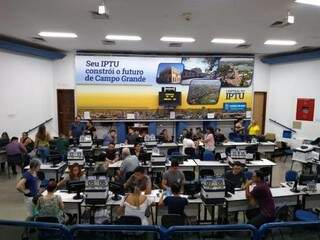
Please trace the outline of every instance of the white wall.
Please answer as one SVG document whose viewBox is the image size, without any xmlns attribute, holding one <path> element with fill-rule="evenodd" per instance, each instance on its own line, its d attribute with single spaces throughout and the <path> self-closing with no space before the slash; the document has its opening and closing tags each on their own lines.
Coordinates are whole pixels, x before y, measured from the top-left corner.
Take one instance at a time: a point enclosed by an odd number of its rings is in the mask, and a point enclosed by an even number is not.
<svg viewBox="0 0 320 240">
<path fill-rule="evenodd" d="M 270 70 L 270 84 L 268 96 L 267 119 L 271 118 L 282 123 L 288 127 L 292 127 L 292 123 L 295 119 L 296 103 L 297 98 L 316 98 L 315 119 L 320 118 L 320 109 L 319 105 L 320 101 L 320 60 L 317 61 L 309 61 L 284 64 L 271 65 Z M 292 136 L 299 139 L 307 138 L 308 139 L 313 139 L 320 136 L 320 122 L 318 121 L 311 122 L 303 121 L 301 130 L 297 130 L 297 133 Z M 266 128 L 267 132 L 272 132 L 276 133 L 278 137 L 281 137 L 283 129 L 271 122 L 267 121 Z"/>
<path fill-rule="evenodd" d="M 253 84 L 253 88 L 254 92 L 266 92 L 269 90 L 270 74 L 270 65 L 262 63 L 260 59 L 261 56 L 260 55 L 256 55 L 255 58 L 254 69 Z"/>
<path fill-rule="evenodd" d="M 52 117 L 55 117 L 53 94 L 54 91 L 52 61 L 0 51 L 0 67 L 1 71 L 0 76 L 0 104 L 1 108 L 0 113 L 0 131 L 7 131 L 10 137 L 13 136 L 20 136 L 22 132 L 34 127 L 44 121 Z M 50 132 L 54 132 L 58 128 L 54 121 L 47 125 L 47 127 Z"/>
</svg>

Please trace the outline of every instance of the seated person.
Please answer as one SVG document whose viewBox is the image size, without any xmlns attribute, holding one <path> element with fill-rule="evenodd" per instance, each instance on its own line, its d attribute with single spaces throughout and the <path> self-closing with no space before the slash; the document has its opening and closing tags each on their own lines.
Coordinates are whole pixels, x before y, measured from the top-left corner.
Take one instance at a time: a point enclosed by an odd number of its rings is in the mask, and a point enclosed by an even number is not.
<svg viewBox="0 0 320 240">
<path fill-rule="evenodd" d="M 19 142 L 17 137 L 12 137 L 10 142 L 7 146 L 6 144 L 6 153 L 8 157 L 8 165 L 11 166 L 13 174 L 16 175 L 17 175 L 16 165 L 20 165 L 22 168 L 22 154 L 28 153 L 27 152 L 27 150 L 25 146 Z"/>
<path fill-rule="evenodd" d="M 87 124 L 86 122 L 86 126 L 85 128 L 86 132 L 90 134 L 92 138 L 92 141 L 95 137 L 96 139 L 96 129 L 94 125 L 92 120 L 88 120 Z"/>
<path fill-rule="evenodd" d="M 172 142 L 172 138 L 169 134 L 167 129 L 163 129 L 160 134 L 161 137 L 164 143 Z"/>
<path fill-rule="evenodd" d="M 37 216 L 40 217 L 56 217 L 60 223 L 64 222 L 63 221 L 63 217 L 62 212 L 64 208 L 64 205 L 60 196 L 54 194 L 57 188 L 57 184 L 55 180 L 51 180 L 53 181 L 49 181 L 47 188 L 47 195 L 42 196 L 38 199 L 37 206 Z"/>
<path fill-rule="evenodd" d="M 185 215 L 184 210 L 186 205 L 187 207 L 188 203 L 188 199 L 180 196 L 181 186 L 179 183 L 173 183 L 171 187 L 172 196 L 168 196 L 164 198 L 162 193 L 158 206 L 160 207 L 163 206 L 163 205 L 168 207 L 168 214 L 174 214 Z"/>
<path fill-rule="evenodd" d="M 185 151 L 186 148 L 191 148 L 195 149 L 195 144 L 194 142 L 191 138 L 191 133 L 188 132 L 183 140 L 183 146 L 182 150 L 183 154 L 186 154 Z"/>
<path fill-rule="evenodd" d="M 142 225 L 147 225 L 149 224 L 148 220 L 146 216 L 146 211 L 147 209 L 152 203 L 141 191 L 138 187 L 135 187 L 133 192 L 125 196 L 122 200 L 118 209 L 118 215 L 132 216 L 136 216 L 140 218 L 142 223 Z"/>
<path fill-rule="evenodd" d="M 187 130 L 189 129 L 184 128 L 182 131 L 182 132 L 179 137 L 178 140 L 178 142 L 182 143 L 183 141 L 183 140 L 189 131 Z"/>
<path fill-rule="evenodd" d="M 251 123 L 248 127 L 247 132 L 248 130 L 248 135 L 253 137 L 258 136 L 261 134 L 261 130 L 259 125 L 258 125 L 257 121 L 253 119 Z"/>
<path fill-rule="evenodd" d="M 183 185 L 185 181 L 185 177 L 182 171 L 179 170 L 179 166 L 178 162 L 174 161 L 172 162 L 171 163 L 171 167 L 165 172 L 164 173 L 162 178 L 162 182 L 161 184 L 163 189 L 170 189 L 171 187 L 174 183 L 178 183 L 181 185 Z"/>
<path fill-rule="evenodd" d="M 243 124 L 244 122 L 242 118 L 238 118 L 234 123 L 234 133 L 239 134 L 244 134 L 244 128 Z"/>
<path fill-rule="evenodd" d="M 245 183 L 245 178 L 244 173 L 242 168 L 242 164 L 238 161 L 237 161 L 233 163 L 232 170 L 227 171 L 225 174 L 225 179 L 231 183 L 235 188 L 243 188 Z"/>
<path fill-rule="evenodd" d="M 67 185 L 69 181 L 86 181 L 86 177 L 84 173 L 82 171 L 81 166 L 77 163 L 72 164 L 74 165 L 69 166 L 69 174 L 64 174 L 63 178 L 57 185 L 58 188 L 62 188 L 66 186 Z"/>
<path fill-rule="evenodd" d="M 114 129 L 110 129 L 109 132 L 109 134 L 104 135 L 103 138 L 103 144 L 101 145 L 106 146 L 107 146 L 111 143 L 117 144 L 116 143 L 116 130 Z"/>
<path fill-rule="evenodd" d="M 115 145 L 114 143 L 109 143 L 108 147 L 105 152 L 106 154 L 106 161 L 110 162 L 108 163 L 113 163 L 119 160 L 119 152 L 116 150 Z"/>
<path fill-rule="evenodd" d="M 127 189 L 131 189 L 131 191 L 136 187 L 137 187 L 146 194 L 150 194 L 151 192 L 151 180 L 149 176 L 145 174 L 145 171 L 143 167 L 142 166 L 138 166 L 134 171 L 134 174 L 128 179 L 124 185 L 124 187 L 127 191 Z"/>
<path fill-rule="evenodd" d="M 139 159 L 140 154 L 143 153 L 144 153 L 144 151 L 142 147 L 141 148 L 141 144 L 137 143 L 134 145 L 134 147 L 131 152 L 131 154 L 137 156 Z"/>
<path fill-rule="evenodd" d="M 120 179 L 125 180 L 126 174 L 130 172 L 133 172 L 139 165 L 140 164 L 138 159 L 135 155 L 131 155 L 130 152 L 129 148 L 123 148 L 122 153 L 122 157 L 123 161 L 120 167 L 120 169 L 119 173 Z"/>
<path fill-rule="evenodd" d="M 225 136 L 221 131 L 221 129 L 217 128 L 216 129 L 214 134 L 214 138 L 216 143 L 220 143 L 227 142 L 227 138 Z"/>
<path fill-rule="evenodd" d="M 246 213 L 247 217 L 249 220 L 248 224 L 252 224 L 254 226 L 258 228 L 265 223 L 274 221 L 275 217 L 275 205 L 274 200 L 272 194 L 268 185 L 264 179 L 264 174 L 260 170 L 256 170 L 253 174 L 253 180 L 246 183 L 245 189 L 246 197 L 251 205 L 254 206 L 258 205 L 259 209 L 248 210 Z M 250 192 L 250 185 L 255 184 L 252 189 Z"/>
<path fill-rule="evenodd" d="M 193 136 L 193 140 L 196 141 L 200 141 L 204 139 L 204 135 L 202 129 L 199 127 L 197 127 L 196 130 L 196 132 Z"/>
<path fill-rule="evenodd" d="M 127 135 L 125 143 L 128 144 L 136 144 L 138 140 L 139 135 L 134 131 L 133 127 L 129 127 L 128 130 L 128 135 Z"/>
</svg>

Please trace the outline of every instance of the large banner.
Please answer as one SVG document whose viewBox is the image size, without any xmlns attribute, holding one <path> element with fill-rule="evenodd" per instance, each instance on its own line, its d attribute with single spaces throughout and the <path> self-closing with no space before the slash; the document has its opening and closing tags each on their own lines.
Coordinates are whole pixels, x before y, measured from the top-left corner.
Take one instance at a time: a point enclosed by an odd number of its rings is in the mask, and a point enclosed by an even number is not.
<svg viewBox="0 0 320 240">
<path fill-rule="evenodd" d="M 175 87 L 177 92 L 181 92 L 181 104 L 175 110 L 177 118 L 197 119 L 206 118 L 207 113 L 215 113 L 217 118 L 232 118 L 245 115 L 247 111 L 252 111 L 252 86 L 254 59 L 250 57 L 246 58 L 207 56 L 209 57 L 151 57 L 145 56 L 141 57 L 129 56 L 76 56 L 76 102 L 78 113 L 82 114 L 85 111 L 90 111 L 92 118 L 104 118 L 121 119 L 126 118 L 128 113 L 134 113 L 138 119 L 148 119 L 169 118 L 169 110 L 159 106 L 159 94 L 163 87 Z"/>
</svg>

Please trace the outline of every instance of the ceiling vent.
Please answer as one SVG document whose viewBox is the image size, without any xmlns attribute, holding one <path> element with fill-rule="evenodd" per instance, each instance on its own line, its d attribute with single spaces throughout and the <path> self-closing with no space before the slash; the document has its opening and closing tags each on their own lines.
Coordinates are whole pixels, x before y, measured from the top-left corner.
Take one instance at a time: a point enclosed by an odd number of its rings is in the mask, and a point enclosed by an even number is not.
<svg viewBox="0 0 320 240">
<path fill-rule="evenodd" d="M 182 43 L 178 43 L 172 42 L 174 43 L 169 43 L 169 47 L 181 47 L 182 45 Z"/>
<path fill-rule="evenodd" d="M 92 18 L 97 20 L 110 19 L 110 18 L 109 14 L 100 14 L 96 11 L 90 11 L 91 16 Z"/>
<path fill-rule="evenodd" d="M 109 46 L 117 44 L 116 43 L 116 42 L 112 40 L 102 40 L 102 44 L 105 45 Z"/>
<path fill-rule="evenodd" d="M 241 49 L 246 49 L 252 46 L 250 45 L 252 44 L 241 44 L 237 46 L 236 47 L 236 48 Z"/>
<path fill-rule="evenodd" d="M 291 25 L 291 24 L 286 21 L 276 21 L 269 26 L 272 28 L 283 28 L 288 26 Z"/>
<path fill-rule="evenodd" d="M 38 43 L 43 43 L 47 41 L 43 38 L 41 37 L 31 37 L 32 41 Z"/>
</svg>

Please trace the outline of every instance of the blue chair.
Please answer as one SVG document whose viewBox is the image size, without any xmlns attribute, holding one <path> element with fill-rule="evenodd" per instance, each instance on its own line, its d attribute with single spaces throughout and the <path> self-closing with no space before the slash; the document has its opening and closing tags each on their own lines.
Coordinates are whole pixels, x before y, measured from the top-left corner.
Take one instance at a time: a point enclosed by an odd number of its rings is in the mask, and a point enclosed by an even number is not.
<svg viewBox="0 0 320 240">
<path fill-rule="evenodd" d="M 251 180 L 253 175 L 253 172 L 249 171 L 245 171 L 247 172 L 244 172 L 245 178 L 247 180 Z"/>
<path fill-rule="evenodd" d="M 203 161 L 213 161 L 215 160 L 215 156 L 213 152 L 211 151 L 205 150 L 203 154 Z"/>
<path fill-rule="evenodd" d="M 301 210 L 297 210 L 295 213 L 295 218 L 299 221 L 307 222 L 312 221 L 318 221 L 319 219 L 319 217 L 317 213 L 311 211 Z"/>
<path fill-rule="evenodd" d="M 298 177 L 298 173 L 296 171 L 290 170 L 286 172 L 285 177 L 285 181 L 288 182 L 292 182 L 296 181 Z"/>
</svg>

